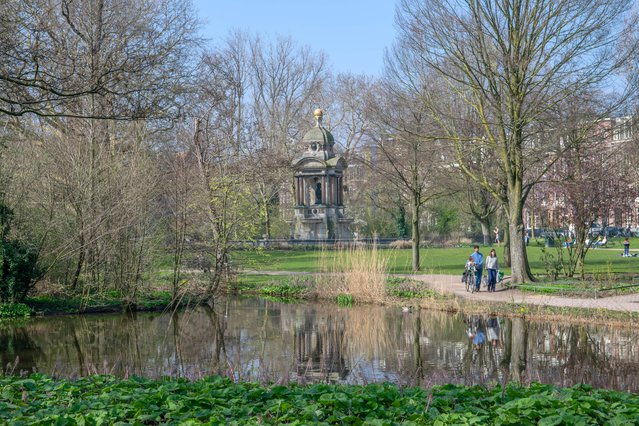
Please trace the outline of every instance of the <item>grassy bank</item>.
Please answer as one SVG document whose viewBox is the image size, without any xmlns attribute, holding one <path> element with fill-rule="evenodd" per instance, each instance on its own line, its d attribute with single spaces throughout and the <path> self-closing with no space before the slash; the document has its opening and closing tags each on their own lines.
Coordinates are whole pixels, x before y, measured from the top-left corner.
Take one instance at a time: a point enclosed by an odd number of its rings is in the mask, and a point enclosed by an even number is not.
<svg viewBox="0 0 639 426">
<path fill-rule="evenodd" d="M 380 303 L 391 306 L 396 306 L 411 309 L 424 309 L 451 312 L 461 312 L 465 314 L 490 314 L 511 317 L 519 317 L 524 316 L 530 319 L 541 320 L 568 321 L 572 323 L 605 324 L 626 327 L 639 323 L 639 312 L 630 312 L 572 307 L 558 307 L 507 302 L 487 301 L 475 299 L 460 299 L 449 293 L 443 293 L 427 287 L 421 282 L 403 277 L 387 276 L 385 282 L 385 297 Z M 332 294 L 326 295 L 316 288 L 314 275 L 285 275 L 245 274 L 240 276 L 234 290 L 240 294 L 261 296 L 283 302 L 313 299 L 328 299 L 342 305 L 344 299 Z M 351 299 L 349 304 L 360 300 Z"/>
<path fill-rule="evenodd" d="M 596 390 L 584 385 L 563 389 L 548 385 L 534 384 L 529 387 L 511 385 L 489 389 L 454 385 L 436 386 L 428 390 L 420 388 L 402 388 L 389 384 L 376 384 L 356 386 L 318 384 L 310 386 L 288 385 L 262 385 L 251 383 L 234 383 L 223 377 L 209 377 L 193 382 L 176 379 L 156 381 L 137 378 L 122 380 L 104 376 L 93 376 L 76 380 L 53 379 L 38 374 L 28 378 L 0 377 L 0 419 L 13 425 L 32 424 L 74 425 L 79 424 L 178 424 L 182 425 L 211 424 L 241 425 L 250 424 L 390 424 L 423 425 L 482 424 L 488 425 L 581 424 L 621 425 L 639 423 L 639 396 L 623 392 Z"/>
<path fill-rule="evenodd" d="M 30 308 L 33 315 L 41 315 L 76 314 L 101 313 L 110 313 L 121 312 L 125 310 L 131 310 L 140 312 L 164 310 L 171 306 L 171 293 L 167 291 L 155 291 L 149 293 L 141 294 L 137 301 L 131 304 L 124 303 L 118 294 L 106 294 L 91 296 L 79 296 L 43 295 L 30 297 L 25 300 L 24 304 Z M 200 303 L 202 298 L 196 294 L 187 294 L 179 301 L 178 306 L 185 306 Z"/>
</svg>

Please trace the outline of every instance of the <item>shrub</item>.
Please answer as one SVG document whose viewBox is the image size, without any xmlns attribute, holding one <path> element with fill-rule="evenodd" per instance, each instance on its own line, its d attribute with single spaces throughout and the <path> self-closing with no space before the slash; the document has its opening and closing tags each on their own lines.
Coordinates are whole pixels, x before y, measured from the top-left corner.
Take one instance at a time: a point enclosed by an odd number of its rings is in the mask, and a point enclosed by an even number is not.
<svg viewBox="0 0 639 426">
<path fill-rule="evenodd" d="M 410 240 L 398 240 L 391 242 L 389 245 L 390 248 L 397 249 L 408 249 L 412 248 L 412 241 Z"/>
<path fill-rule="evenodd" d="M 15 239 L 9 237 L 13 215 L 13 211 L 0 200 L 0 302 L 14 302 L 23 300 L 35 282 L 39 275 L 39 271 L 37 267 L 38 254 L 36 249 L 22 241 Z"/>
<path fill-rule="evenodd" d="M 337 302 L 339 306 L 345 307 L 349 307 L 353 305 L 353 299 L 352 295 L 348 294 L 341 294 L 337 295 Z"/>
<path fill-rule="evenodd" d="M 29 317 L 31 313 L 30 308 L 26 305 L 22 303 L 4 303 L 0 305 L 0 318 L 14 318 Z"/>
</svg>

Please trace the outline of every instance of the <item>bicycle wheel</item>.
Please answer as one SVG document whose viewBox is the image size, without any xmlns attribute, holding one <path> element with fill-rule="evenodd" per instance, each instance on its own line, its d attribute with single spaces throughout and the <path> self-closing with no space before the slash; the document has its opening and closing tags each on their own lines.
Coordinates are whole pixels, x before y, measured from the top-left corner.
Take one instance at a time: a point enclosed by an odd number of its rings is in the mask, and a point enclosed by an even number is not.
<svg viewBox="0 0 639 426">
<path fill-rule="evenodd" d="M 473 288 L 473 278 L 474 278 L 471 272 L 469 271 L 466 276 L 465 280 L 466 290 L 467 292 L 471 291 L 471 288 Z"/>
</svg>

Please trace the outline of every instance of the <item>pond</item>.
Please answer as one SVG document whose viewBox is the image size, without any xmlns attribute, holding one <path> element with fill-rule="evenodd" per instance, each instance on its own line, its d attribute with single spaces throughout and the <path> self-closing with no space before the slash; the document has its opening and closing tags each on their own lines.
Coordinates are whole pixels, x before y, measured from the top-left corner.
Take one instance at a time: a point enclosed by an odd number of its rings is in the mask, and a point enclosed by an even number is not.
<svg viewBox="0 0 639 426">
<path fill-rule="evenodd" d="M 220 301 L 215 310 L 203 306 L 179 312 L 71 316 L 40 318 L 0 325 L 0 360 L 6 373 L 37 371 L 61 377 L 73 377 L 95 373 L 104 373 L 127 377 L 137 375 L 155 378 L 166 376 L 194 378 L 212 374 L 221 374 L 240 380 L 313 383 L 318 382 L 364 384 L 379 381 L 390 381 L 400 385 L 428 386 L 441 383 L 488 384 L 512 380 L 525 384 L 534 381 L 566 386 L 584 382 L 596 387 L 639 392 L 639 332 L 635 329 L 595 327 L 484 316 L 465 317 L 461 315 L 423 310 L 404 312 L 401 308 L 364 305 L 344 308 L 329 304 L 288 304 L 264 299 L 238 298 Z"/>
</svg>

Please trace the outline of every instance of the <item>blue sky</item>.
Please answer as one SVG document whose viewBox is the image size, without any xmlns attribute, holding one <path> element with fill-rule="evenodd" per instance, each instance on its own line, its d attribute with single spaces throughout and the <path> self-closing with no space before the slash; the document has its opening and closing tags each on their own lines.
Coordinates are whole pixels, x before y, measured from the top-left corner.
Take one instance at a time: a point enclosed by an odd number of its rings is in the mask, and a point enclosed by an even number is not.
<svg viewBox="0 0 639 426">
<path fill-rule="evenodd" d="M 204 37 L 208 38 L 215 44 L 220 44 L 232 28 L 259 34 L 266 38 L 273 38 L 277 35 L 290 36 L 301 45 L 307 45 L 317 51 L 322 49 L 328 56 L 330 67 L 334 72 L 351 72 L 379 76 L 382 70 L 384 49 L 392 44 L 394 37 L 394 12 L 395 2 L 391 0 L 327 0 L 321 1 L 294 0 L 193 0 L 194 6 L 204 24 L 202 32 Z"/>
</svg>

